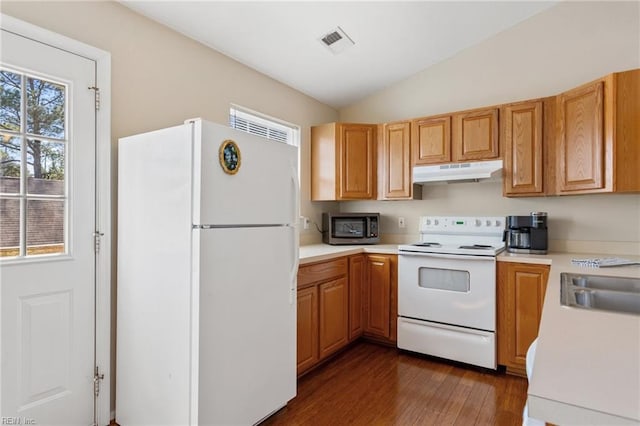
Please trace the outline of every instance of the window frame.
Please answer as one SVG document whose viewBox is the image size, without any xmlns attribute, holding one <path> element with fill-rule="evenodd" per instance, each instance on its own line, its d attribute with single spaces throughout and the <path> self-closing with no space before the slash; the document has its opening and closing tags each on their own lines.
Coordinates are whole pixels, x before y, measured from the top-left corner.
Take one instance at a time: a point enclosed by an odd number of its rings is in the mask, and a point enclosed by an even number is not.
<svg viewBox="0 0 640 426">
<path fill-rule="evenodd" d="M 300 148 L 300 126 L 241 106 L 235 104 L 231 104 L 229 110 L 229 126 L 237 130 L 256 135 L 275 142 L 285 143 Z M 271 129 L 287 133 L 287 137 L 286 141 L 280 139 L 268 137 L 258 133 L 253 132 L 234 126 L 236 116 L 249 122 Z"/>
<path fill-rule="evenodd" d="M 53 78 L 49 76 L 2 64 L 2 70 L 20 75 L 20 129 L 16 131 L 5 129 L 0 129 L 0 133 L 16 138 L 20 141 L 20 170 L 19 191 L 15 193 L 0 193 L 0 198 L 6 200 L 17 200 L 19 204 L 19 231 L 18 254 L 13 256 L 0 256 L 0 262 L 4 263 L 11 262 L 29 262 L 63 258 L 71 256 L 70 239 L 71 234 L 70 205 L 70 183 L 71 179 L 69 166 L 70 162 L 70 146 L 72 137 L 71 132 L 70 101 L 73 88 L 71 82 Z M 64 134 L 62 138 L 33 134 L 28 131 L 27 102 L 27 82 L 30 78 L 44 81 L 64 87 Z M 62 195 L 58 195 L 30 193 L 28 189 L 28 153 L 27 144 L 30 139 L 37 139 L 44 142 L 64 144 L 64 191 Z M 29 254 L 27 221 L 29 216 L 27 212 L 29 201 L 58 201 L 63 202 L 63 250 L 58 252 Z"/>
</svg>

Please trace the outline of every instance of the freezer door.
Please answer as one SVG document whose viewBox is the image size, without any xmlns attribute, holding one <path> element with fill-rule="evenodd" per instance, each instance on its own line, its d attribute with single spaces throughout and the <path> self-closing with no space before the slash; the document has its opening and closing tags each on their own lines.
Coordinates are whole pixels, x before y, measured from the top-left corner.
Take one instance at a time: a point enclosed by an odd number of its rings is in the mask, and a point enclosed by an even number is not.
<svg viewBox="0 0 640 426">
<path fill-rule="evenodd" d="M 297 169 L 298 149 L 292 146 L 245 133 L 231 128 L 204 121 L 195 121 L 194 128 L 194 224 L 201 225 L 285 224 L 293 224 L 298 220 L 298 173 Z M 227 140 L 235 141 L 238 151 L 238 168 L 234 174 L 226 173 L 222 165 L 224 155 L 220 153 L 221 145 Z"/>
<path fill-rule="evenodd" d="M 199 372 L 198 423 L 220 425 L 252 425 L 285 405 L 296 393 L 296 305 L 295 300 L 297 257 L 296 229 L 288 227 L 255 228 L 194 230 L 195 275 L 200 284 L 199 297 Z"/>
</svg>

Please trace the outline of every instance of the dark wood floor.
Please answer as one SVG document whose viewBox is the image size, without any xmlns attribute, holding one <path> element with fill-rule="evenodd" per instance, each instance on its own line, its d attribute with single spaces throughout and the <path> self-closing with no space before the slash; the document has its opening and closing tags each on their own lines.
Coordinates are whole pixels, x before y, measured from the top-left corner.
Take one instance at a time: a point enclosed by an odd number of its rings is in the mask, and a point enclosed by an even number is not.
<svg viewBox="0 0 640 426">
<path fill-rule="evenodd" d="M 396 349 L 363 342 L 356 344 L 324 366 L 301 378 L 298 383 L 298 395 L 284 408 L 264 422 L 261 426 L 285 425 L 521 425 L 527 387 L 526 379 L 401 352 Z"/>
</svg>

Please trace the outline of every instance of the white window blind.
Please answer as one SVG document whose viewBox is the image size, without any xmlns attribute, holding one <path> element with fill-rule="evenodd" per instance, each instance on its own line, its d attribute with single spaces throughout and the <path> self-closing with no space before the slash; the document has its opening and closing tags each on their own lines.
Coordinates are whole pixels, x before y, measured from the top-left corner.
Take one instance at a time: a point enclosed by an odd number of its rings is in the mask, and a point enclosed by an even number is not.
<svg viewBox="0 0 640 426">
<path fill-rule="evenodd" d="M 296 146 L 299 146 L 299 129 L 297 126 L 288 124 L 257 113 L 241 109 L 232 106 L 230 109 L 229 120 L 230 127 L 272 140 L 285 143 Z"/>
</svg>

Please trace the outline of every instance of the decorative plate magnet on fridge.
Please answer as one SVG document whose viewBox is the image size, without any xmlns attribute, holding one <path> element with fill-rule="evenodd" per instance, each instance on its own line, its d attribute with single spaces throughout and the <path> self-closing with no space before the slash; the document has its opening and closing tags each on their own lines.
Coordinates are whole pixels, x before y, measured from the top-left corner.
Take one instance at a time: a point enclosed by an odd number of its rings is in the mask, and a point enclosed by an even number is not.
<svg viewBox="0 0 640 426">
<path fill-rule="evenodd" d="M 230 174 L 236 174 L 240 168 L 241 162 L 241 156 L 239 148 L 236 143 L 232 140 L 227 139 L 220 145 L 219 152 L 219 161 L 221 166 L 225 173 Z"/>
</svg>

